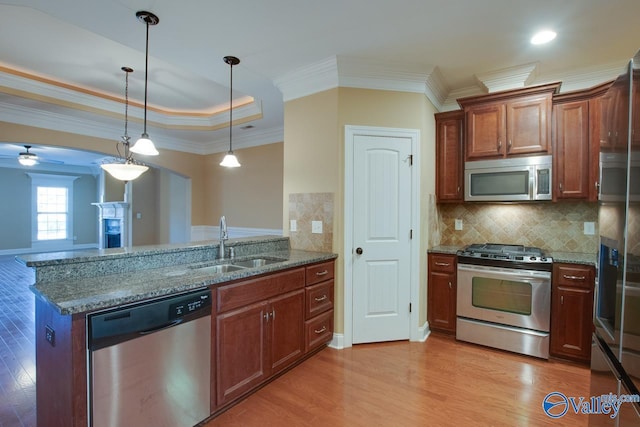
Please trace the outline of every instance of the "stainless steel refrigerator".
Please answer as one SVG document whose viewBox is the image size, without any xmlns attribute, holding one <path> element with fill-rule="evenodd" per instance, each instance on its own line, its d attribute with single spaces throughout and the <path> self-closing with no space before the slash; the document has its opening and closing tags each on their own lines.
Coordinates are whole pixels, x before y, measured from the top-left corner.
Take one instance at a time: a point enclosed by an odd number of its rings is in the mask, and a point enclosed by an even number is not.
<svg viewBox="0 0 640 427">
<path fill-rule="evenodd" d="M 598 257 L 591 367 L 591 398 L 599 398 L 601 403 L 616 397 L 626 400 L 619 405 L 619 410 L 608 414 L 590 414 L 589 426 L 640 426 L 640 403 L 637 398 L 640 387 L 640 51 L 630 62 L 626 72 L 617 79 L 605 95 L 605 102 L 599 122 L 601 127 L 600 138 L 600 168 L 599 221 L 600 243 Z"/>
</svg>

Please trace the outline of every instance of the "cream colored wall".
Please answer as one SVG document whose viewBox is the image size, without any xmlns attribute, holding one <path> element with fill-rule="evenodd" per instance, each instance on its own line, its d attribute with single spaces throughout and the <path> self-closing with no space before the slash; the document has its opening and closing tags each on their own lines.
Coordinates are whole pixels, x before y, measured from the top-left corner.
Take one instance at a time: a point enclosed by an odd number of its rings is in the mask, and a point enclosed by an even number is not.
<svg viewBox="0 0 640 427">
<path fill-rule="evenodd" d="M 280 229 L 282 225 L 283 210 L 280 201 L 283 197 L 283 154 L 284 144 L 282 142 L 243 149 L 233 150 L 242 167 L 229 169 L 218 165 L 226 153 L 219 153 L 205 156 L 204 163 L 205 194 L 204 198 L 204 206 L 207 223 L 217 226 L 220 215 L 226 215 L 228 227 L 242 227 L 272 229 Z"/>
<path fill-rule="evenodd" d="M 158 209 L 159 171 L 156 169 L 150 169 L 132 182 L 132 244 L 135 246 L 160 244 L 158 225 Z"/>
<path fill-rule="evenodd" d="M 289 193 L 307 193 L 330 192 L 335 193 L 334 204 L 333 252 L 338 253 L 335 284 L 335 332 L 344 333 L 344 275 L 343 255 L 344 229 L 344 126 L 349 125 L 418 129 L 421 133 L 420 149 L 421 157 L 421 191 L 420 202 L 422 209 L 420 245 L 420 254 L 426 254 L 428 238 L 426 234 L 428 218 L 425 218 L 428 198 L 435 190 L 434 158 L 435 148 L 435 124 L 433 116 L 435 109 L 423 94 L 348 88 L 336 88 L 285 103 L 285 118 L 283 224 L 286 235 L 288 228 L 288 213 Z M 420 262 L 420 326 L 426 321 L 426 262 Z"/>
</svg>

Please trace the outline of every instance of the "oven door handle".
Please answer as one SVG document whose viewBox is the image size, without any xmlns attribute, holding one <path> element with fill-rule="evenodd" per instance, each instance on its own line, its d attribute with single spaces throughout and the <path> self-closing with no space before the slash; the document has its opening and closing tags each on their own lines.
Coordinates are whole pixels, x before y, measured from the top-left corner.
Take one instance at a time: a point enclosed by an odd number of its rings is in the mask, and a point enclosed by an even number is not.
<svg viewBox="0 0 640 427">
<path fill-rule="evenodd" d="M 508 268 L 485 266 L 466 264 L 458 264 L 458 271 L 465 271 L 479 273 L 491 274 L 516 278 L 522 278 L 529 277 L 539 279 L 551 279 L 551 272 Z"/>
</svg>

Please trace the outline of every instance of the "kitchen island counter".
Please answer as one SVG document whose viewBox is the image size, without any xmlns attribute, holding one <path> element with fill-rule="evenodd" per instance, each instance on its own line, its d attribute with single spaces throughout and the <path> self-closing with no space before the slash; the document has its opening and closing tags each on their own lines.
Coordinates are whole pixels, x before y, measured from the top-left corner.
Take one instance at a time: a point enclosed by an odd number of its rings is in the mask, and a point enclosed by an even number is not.
<svg viewBox="0 0 640 427">
<path fill-rule="evenodd" d="M 88 312 L 173 294 L 304 265 L 335 259 L 337 254 L 289 249 L 288 238 L 230 239 L 228 245 L 234 247 L 237 255 L 234 259 L 219 260 L 217 256 L 218 243 L 205 243 L 197 245 L 144 247 L 113 250 L 101 250 L 28 255 L 18 257 L 19 262 L 36 269 L 36 283 L 31 286 L 32 291 L 52 306 L 62 315 L 70 315 Z M 200 268 L 220 264 L 227 264 L 251 258 L 266 258 L 276 260 L 270 264 L 220 273 Z"/>
</svg>

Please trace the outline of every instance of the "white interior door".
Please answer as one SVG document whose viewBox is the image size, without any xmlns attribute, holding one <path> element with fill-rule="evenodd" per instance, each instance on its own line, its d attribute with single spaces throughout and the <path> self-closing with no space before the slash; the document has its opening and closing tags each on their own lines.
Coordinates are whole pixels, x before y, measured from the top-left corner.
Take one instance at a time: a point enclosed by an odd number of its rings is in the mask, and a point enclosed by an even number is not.
<svg viewBox="0 0 640 427">
<path fill-rule="evenodd" d="M 376 342 L 409 339 L 410 335 L 411 253 L 410 235 L 411 231 L 411 139 L 402 137 L 355 135 L 353 146 L 353 247 L 353 343 Z"/>
</svg>

